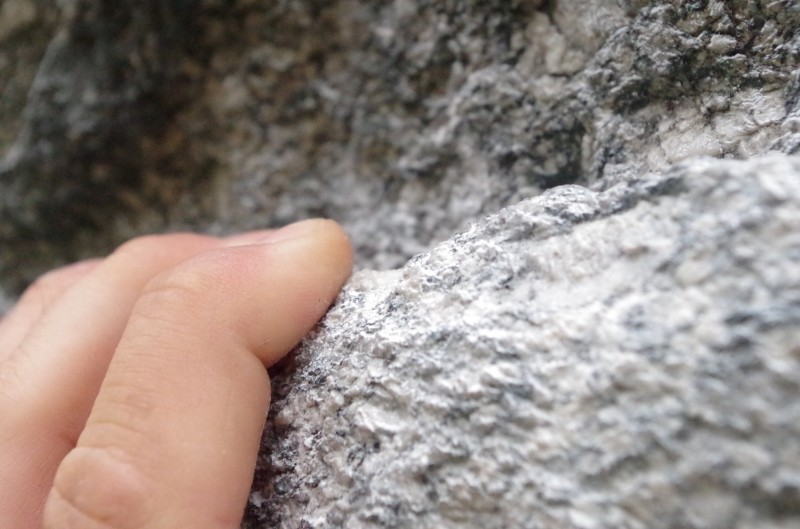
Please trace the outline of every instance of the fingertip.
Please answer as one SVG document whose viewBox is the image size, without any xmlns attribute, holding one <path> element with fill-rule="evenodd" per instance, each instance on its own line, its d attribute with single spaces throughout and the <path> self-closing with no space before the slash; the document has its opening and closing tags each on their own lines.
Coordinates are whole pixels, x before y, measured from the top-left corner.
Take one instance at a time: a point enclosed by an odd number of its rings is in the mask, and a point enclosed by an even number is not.
<svg viewBox="0 0 800 529">
<path fill-rule="evenodd" d="M 351 274 L 353 263 L 353 251 L 351 241 L 341 225 L 331 219 L 310 219 L 288 226 L 282 234 L 280 230 L 264 240 L 264 242 L 286 242 L 294 239 L 297 243 L 308 245 L 309 249 L 297 250 L 296 260 L 309 261 L 309 265 L 318 267 L 330 274 L 329 280 L 334 281 L 337 291 Z"/>
<path fill-rule="evenodd" d="M 262 241 L 265 250 L 271 257 L 269 278 L 262 282 L 263 303 L 257 312 L 268 313 L 273 324 L 263 327 L 264 332 L 259 332 L 257 325 L 245 334 L 256 338 L 257 342 L 250 342 L 249 346 L 268 368 L 282 358 L 323 316 L 351 274 L 353 265 L 353 252 L 349 237 L 338 223 L 325 219 L 311 219 L 287 227 Z M 272 336 L 260 341 L 269 332 Z"/>
<path fill-rule="evenodd" d="M 329 258 L 346 258 L 348 263 L 352 265 L 352 247 L 348 236 L 340 224 L 331 219 L 321 218 L 314 218 L 301 221 L 288 225 L 280 229 L 265 231 L 263 236 L 258 238 L 254 243 L 272 243 L 283 242 L 304 237 L 314 237 L 318 240 L 314 244 L 321 244 L 329 254 Z"/>
<path fill-rule="evenodd" d="M 249 338 L 245 346 L 257 355 L 264 365 L 269 367 L 282 358 L 323 316 L 351 274 L 353 266 L 353 249 L 348 235 L 337 222 L 327 219 L 307 219 L 276 230 L 251 233 L 249 245 L 241 238 L 235 246 L 200 256 L 182 268 L 183 278 L 172 277 L 178 283 L 195 286 L 174 288 L 165 286 L 173 281 L 168 278 L 155 288 L 170 291 L 196 291 L 200 296 L 185 296 L 195 298 L 194 304 L 217 307 L 217 328 L 231 328 L 237 336 Z M 247 313 L 248 317 L 240 317 L 226 325 L 225 315 Z"/>
<path fill-rule="evenodd" d="M 344 277 L 341 281 L 342 283 L 351 275 L 353 264 L 353 251 L 352 244 L 349 237 L 341 225 L 332 220 L 325 219 L 319 221 L 319 229 L 323 236 L 327 241 L 329 255 Z"/>
</svg>

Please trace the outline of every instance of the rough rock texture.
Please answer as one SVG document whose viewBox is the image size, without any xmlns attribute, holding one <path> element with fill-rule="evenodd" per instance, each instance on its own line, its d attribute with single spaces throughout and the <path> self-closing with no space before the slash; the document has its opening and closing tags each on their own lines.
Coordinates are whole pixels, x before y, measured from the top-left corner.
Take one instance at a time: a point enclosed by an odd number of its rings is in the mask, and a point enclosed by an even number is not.
<svg viewBox="0 0 800 529">
<path fill-rule="evenodd" d="M 66 5 L 23 110 L 25 126 L 0 167 L 0 272 L 13 288 L 60 259 L 96 253 L 137 232 L 189 227 L 214 232 L 276 224 L 311 215 L 331 216 L 344 223 L 356 243 L 361 267 L 393 268 L 480 218 L 560 183 L 606 186 L 694 155 L 745 157 L 768 150 L 797 152 L 800 97 L 800 5 L 792 0 L 546 0 L 398 0 L 391 2 L 288 0 L 167 0 L 121 4 L 107 0 L 38 1 L 12 0 L 2 5 L 36 5 L 39 14 Z"/>
<path fill-rule="evenodd" d="M 36 74 L 37 68 L 47 44 L 52 36 L 56 15 L 51 9 L 44 9 L 52 2 L 36 2 L 25 0 L 5 0 L 0 6 L 0 87 L 0 146 L 0 154 L 4 155 L 18 134 L 21 127 L 22 116 L 20 111 L 24 106 L 28 90 Z"/>
<path fill-rule="evenodd" d="M 276 397 L 252 500 L 251 527 L 442 528 L 790 528 L 800 524 L 800 160 L 775 157 L 743 163 L 705 159 L 676 167 L 666 173 L 620 183 L 601 193 L 566 185 L 503 210 L 411 261 L 401 271 L 361 272 L 354 278 L 324 322 L 274 380 Z"/>
<path fill-rule="evenodd" d="M 125 203 L 150 198 L 146 169 L 157 163 L 164 163 L 164 177 L 172 168 L 152 145 L 162 134 L 175 109 L 191 92 L 185 89 L 177 59 L 186 60 L 195 26 L 191 23 L 194 0 L 152 0 L 136 2 L 135 8 L 127 8 L 112 0 L 73 0 L 65 2 L 42 0 L 12 0 L 3 3 L 0 12 L 0 41 L 4 46 L 5 71 L 0 71 L 15 98 L 3 107 L 2 123 L 4 130 L 17 132 L 12 143 L 1 135 L 4 156 L 0 166 L 0 273 L 29 266 L 38 261 L 51 266 L 57 257 L 75 258 L 80 252 L 70 247 L 80 243 L 76 236 L 92 237 L 114 230 L 114 212 L 123 213 Z M 32 59 L 40 59 L 35 76 L 30 75 Z M 50 42 L 44 47 L 40 34 L 48 29 Z M 19 113 L 12 112 L 25 99 L 27 104 Z"/>
<path fill-rule="evenodd" d="M 275 400 L 244 526 L 295 528 L 781 528 L 800 527 L 800 238 L 800 5 L 794 0 L 399 0 L 389 2 L 298 0 L 4 0 L 0 6 L 0 281 L 0 309 L 35 274 L 60 262 L 102 252 L 135 233 L 187 228 L 215 233 L 279 224 L 310 215 L 333 216 L 351 232 L 361 269 L 402 269 L 358 272 L 316 334 L 275 371 Z"/>
</svg>

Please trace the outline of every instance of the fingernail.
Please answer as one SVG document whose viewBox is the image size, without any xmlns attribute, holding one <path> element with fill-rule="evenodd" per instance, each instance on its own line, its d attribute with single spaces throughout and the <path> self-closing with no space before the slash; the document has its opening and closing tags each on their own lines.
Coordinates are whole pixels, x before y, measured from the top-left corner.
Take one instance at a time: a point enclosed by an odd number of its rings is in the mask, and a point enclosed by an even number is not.
<svg viewBox="0 0 800 529">
<path fill-rule="evenodd" d="M 322 224 L 330 222 L 324 219 L 308 219 L 291 224 L 270 233 L 255 241 L 255 243 L 275 243 L 298 238 L 305 236 L 318 230 Z"/>
<path fill-rule="evenodd" d="M 266 230 L 260 230 L 250 231 L 224 237 L 224 242 L 225 246 L 232 246 L 251 245 L 275 232 L 278 230 L 270 229 Z"/>
<path fill-rule="evenodd" d="M 257 244 L 279 242 L 285 240 L 301 237 L 316 230 L 321 223 L 328 222 L 323 219 L 308 219 L 291 224 L 279 229 L 256 230 L 225 237 L 225 246 L 237 246 Z"/>
</svg>

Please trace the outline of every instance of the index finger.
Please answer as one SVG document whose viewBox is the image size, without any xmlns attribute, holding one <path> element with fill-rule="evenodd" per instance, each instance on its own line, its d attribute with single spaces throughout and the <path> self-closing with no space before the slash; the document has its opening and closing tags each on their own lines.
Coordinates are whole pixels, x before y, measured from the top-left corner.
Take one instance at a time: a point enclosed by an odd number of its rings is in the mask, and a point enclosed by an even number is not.
<svg viewBox="0 0 800 529">
<path fill-rule="evenodd" d="M 350 273 L 352 259 L 349 243 L 340 228 L 330 221 L 306 221 L 271 236 L 282 241 L 214 250 L 187 262 L 151 284 L 137 304 L 78 445 L 61 464 L 45 512 L 45 527 L 101 527 L 105 529 L 186 527 L 205 528 L 238 527 L 248 493 L 269 398 L 266 365 L 273 363 L 295 345 L 322 315 Z"/>
</svg>

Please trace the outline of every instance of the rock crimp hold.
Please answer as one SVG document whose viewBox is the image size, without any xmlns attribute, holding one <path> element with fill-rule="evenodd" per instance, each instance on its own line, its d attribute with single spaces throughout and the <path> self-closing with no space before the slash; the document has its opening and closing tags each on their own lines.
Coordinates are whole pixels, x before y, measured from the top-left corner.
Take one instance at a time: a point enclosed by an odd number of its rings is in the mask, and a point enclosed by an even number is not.
<svg viewBox="0 0 800 529">
<path fill-rule="evenodd" d="M 702 159 L 597 192 L 578 186 L 563 186 L 505 209 L 411 261 L 402 271 L 357 273 L 321 326 L 275 374 L 273 407 L 245 526 L 249 527 L 359 528 L 596 528 L 629 527 L 670 528 L 791 527 L 800 523 L 800 300 L 800 159 L 775 155 L 743 162 Z"/>
</svg>

